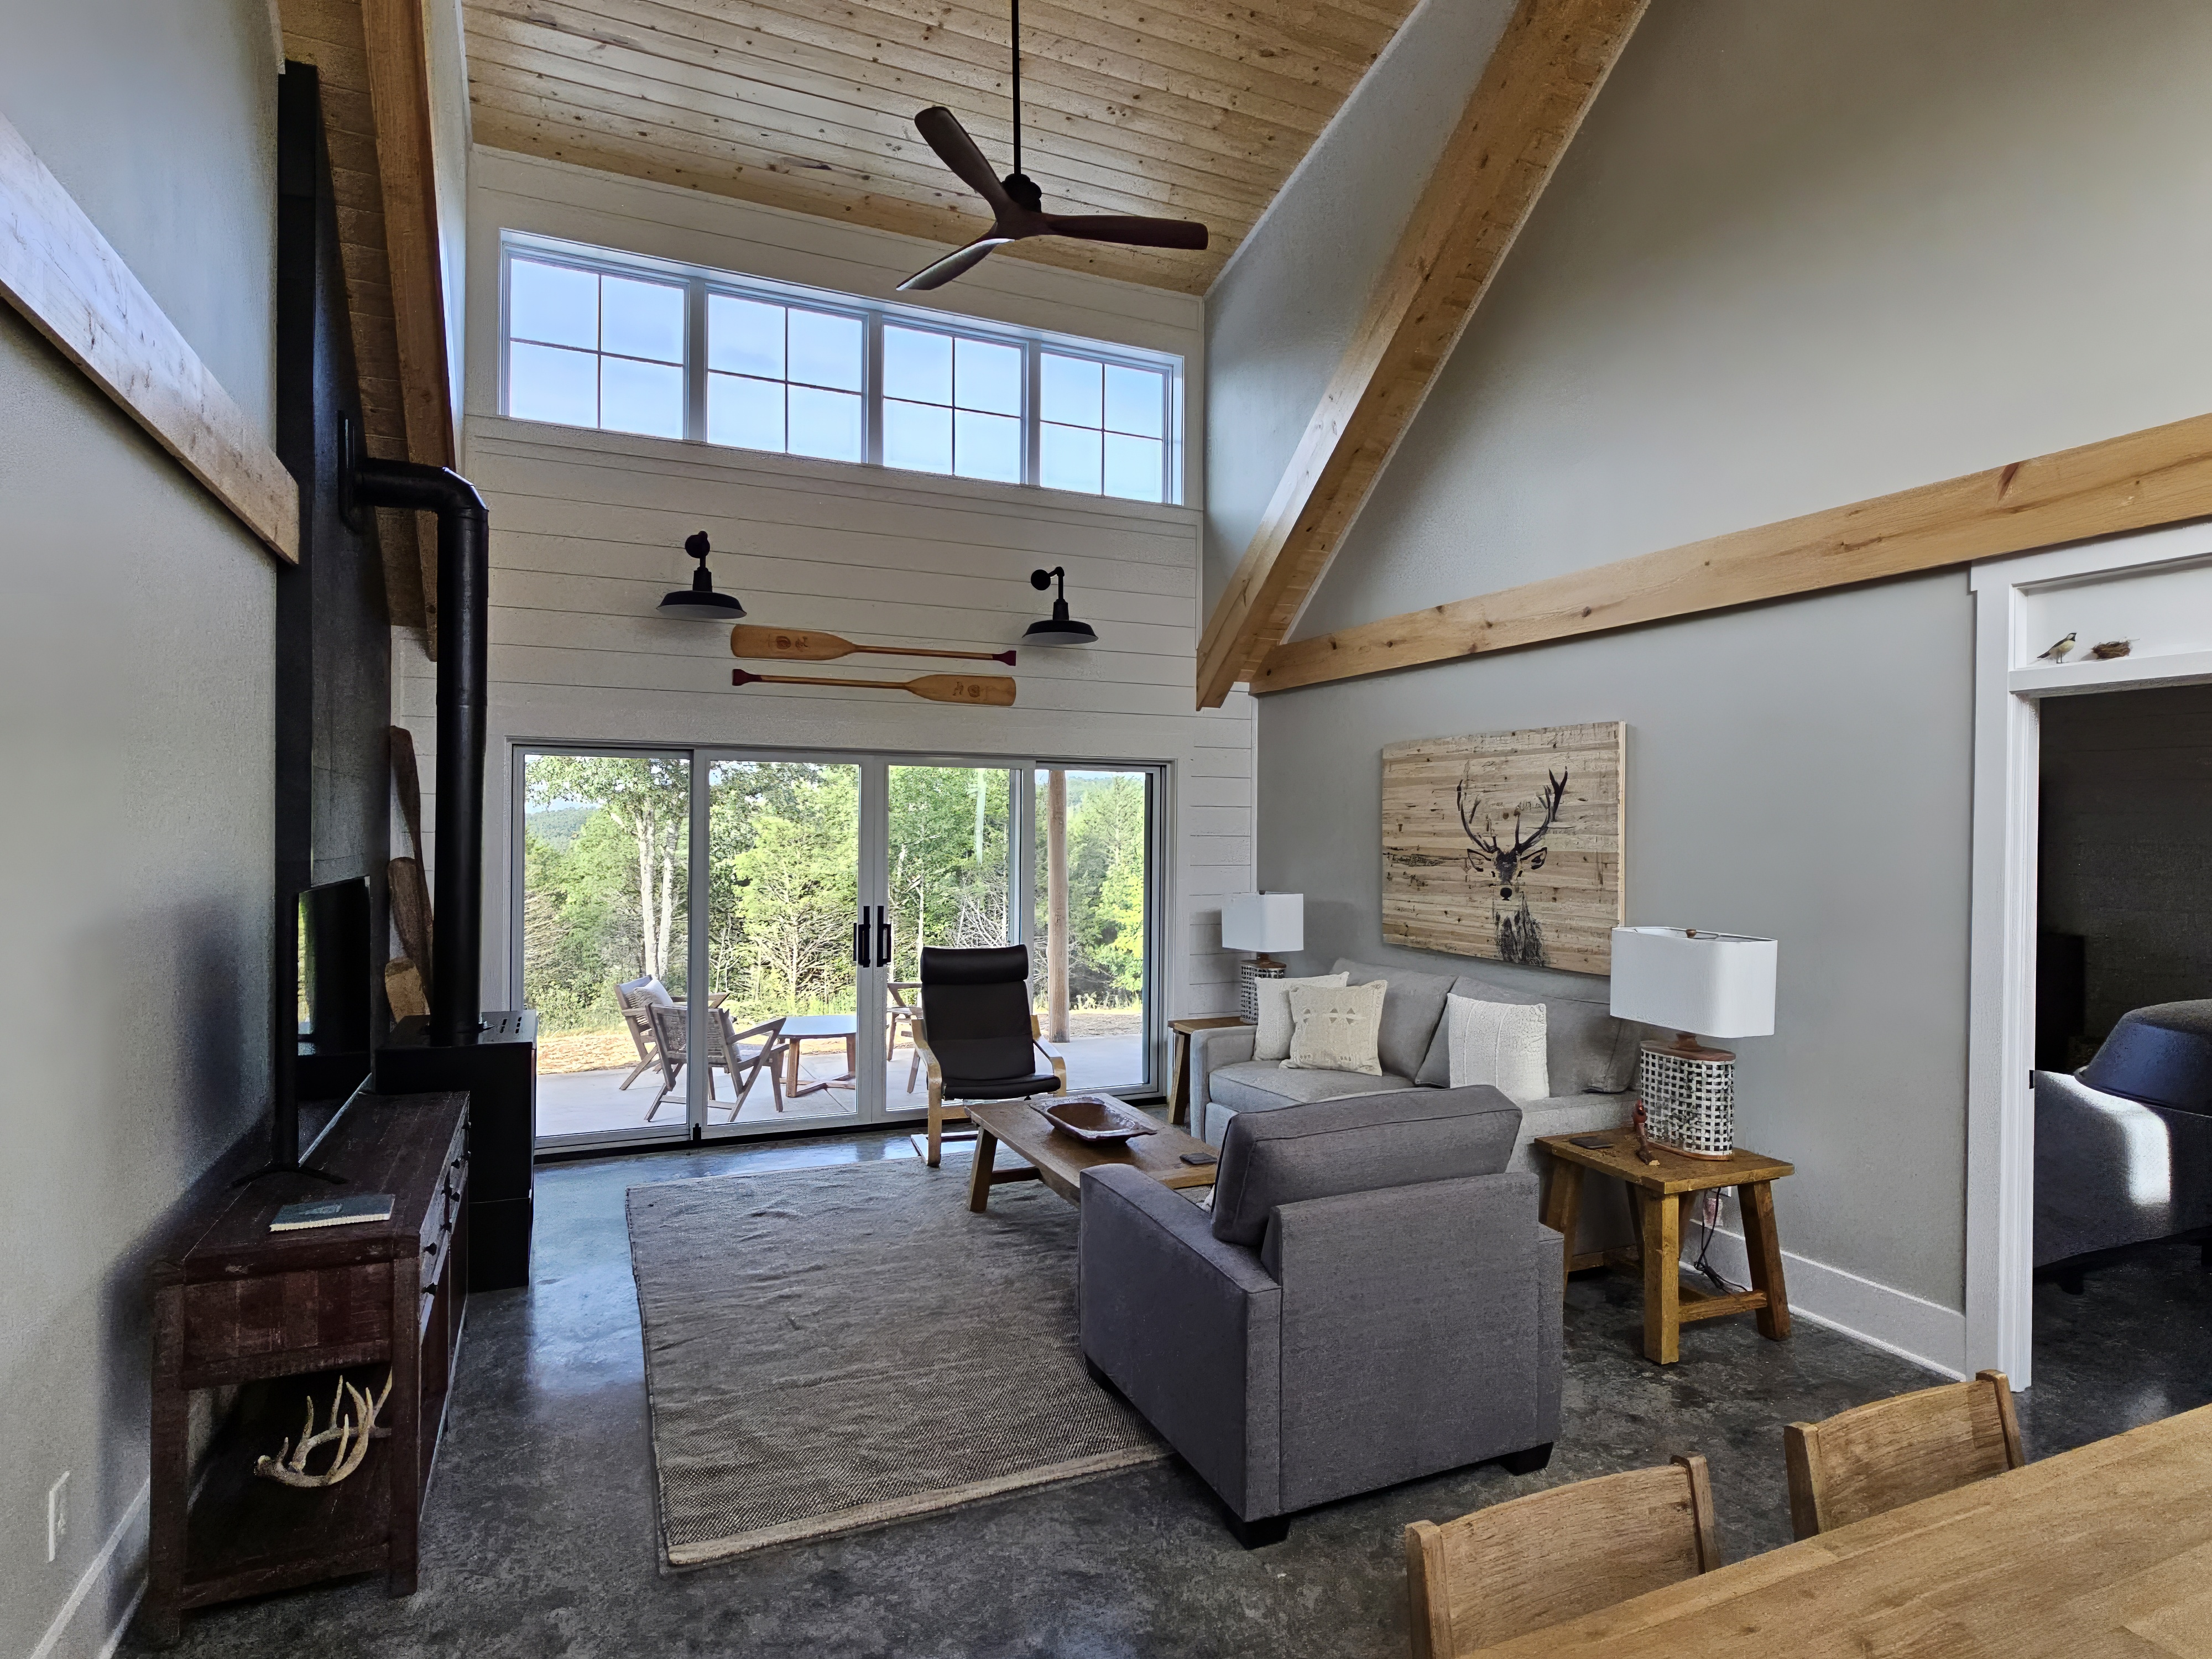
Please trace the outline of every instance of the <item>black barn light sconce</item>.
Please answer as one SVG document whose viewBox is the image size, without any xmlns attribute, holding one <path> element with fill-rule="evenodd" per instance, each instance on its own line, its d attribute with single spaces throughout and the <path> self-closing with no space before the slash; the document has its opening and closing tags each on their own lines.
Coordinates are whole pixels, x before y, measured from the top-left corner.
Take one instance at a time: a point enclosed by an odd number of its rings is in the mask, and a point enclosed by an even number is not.
<svg viewBox="0 0 2212 1659">
<path fill-rule="evenodd" d="M 1059 583 L 1058 595 L 1054 601 L 1050 619 L 1033 623 L 1025 632 L 1023 643 L 1034 646 L 1077 646 L 1096 644 L 1098 635 L 1089 624 L 1072 618 L 1065 595 L 1065 568 L 1056 567 L 1048 571 L 1042 568 L 1033 571 L 1030 580 L 1033 587 L 1041 591 L 1051 588 L 1056 579 Z"/>
<path fill-rule="evenodd" d="M 711 549 L 708 535 L 702 531 L 691 535 L 685 543 L 685 550 L 699 562 L 690 588 L 670 591 L 659 604 L 659 612 L 665 617 L 728 623 L 743 617 L 748 613 L 735 595 L 719 592 L 714 590 L 707 562 Z"/>
</svg>

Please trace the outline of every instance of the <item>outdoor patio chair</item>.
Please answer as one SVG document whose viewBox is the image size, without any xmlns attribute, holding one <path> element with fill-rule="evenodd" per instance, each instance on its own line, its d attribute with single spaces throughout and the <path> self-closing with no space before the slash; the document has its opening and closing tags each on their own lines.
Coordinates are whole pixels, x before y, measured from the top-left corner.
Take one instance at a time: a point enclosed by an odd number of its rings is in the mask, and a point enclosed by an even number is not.
<svg viewBox="0 0 2212 1659">
<path fill-rule="evenodd" d="M 652 1010 L 655 1006 L 681 1008 L 684 1005 L 673 998 L 656 975 L 647 975 L 617 985 L 617 1001 L 639 1057 L 617 1087 L 624 1091 L 644 1071 L 658 1063 L 657 1042 Z M 710 997 L 709 1006 L 719 1010 L 728 994 L 717 992 Z"/>
<path fill-rule="evenodd" d="M 737 1120 L 751 1087 L 765 1071 L 777 1113 L 786 1109 L 781 1066 L 791 1042 L 781 1035 L 785 1017 L 779 1017 L 742 1031 L 735 1030 L 732 1016 L 719 1005 L 711 1010 L 708 1026 L 709 1106 L 721 1103 L 714 1082 L 714 1067 L 720 1066 L 730 1079 L 734 1093 L 728 1107 L 731 1122 Z M 663 1083 L 645 1117 L 649 1122 L 676 1085 L 688 1058 L 686 1011 L 682 1004 L 653 1004 L 648 1009 Z"/>
<path fill-rule="evenodd" d="M 895 1054 L 896 1045 L 902 1030 L 907 1030 L 912 1051 L 906 1091 L 909 1095 L 913 1092 L 922 1060 L 920 1046 L 912 1042 L 911 1024 L 920 1015 L 919 1006 L 909 1000 L 907 994 L 921 990 L 921 981 L 887 981 L 886 988 L 894 1005 L 886 1011 L 888 1020 L 886 1049 L 888 1072 L 888 1057 Z"/>
<path fill-rule="evenodd" d="M 921 956 L 921 1012 L 909 1022 L 913 1042 L 927 1071 L 927 1164 L 939 1165 L 945 1121 L 967 1119 L 967 1112 L 945 1102 L 1002 1100 L 1066 1091 L 1066 1062 L 1043 1044 L 1029 996 L 1029 949 L 1018 945 L 976 949 L 923 947 Z M 1036 1064 L 1041 1054 L 1051 1068 L 1041 1073 Z"/>
</svg>

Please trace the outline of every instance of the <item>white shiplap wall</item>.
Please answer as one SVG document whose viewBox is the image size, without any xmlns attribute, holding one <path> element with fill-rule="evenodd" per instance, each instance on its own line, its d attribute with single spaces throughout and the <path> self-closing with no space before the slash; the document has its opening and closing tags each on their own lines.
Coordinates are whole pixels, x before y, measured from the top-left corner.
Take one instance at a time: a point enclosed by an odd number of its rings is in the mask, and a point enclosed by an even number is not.
<svg viewBox="0 0 2212 1659">
<path fill-rule="evenodd" d="M 507 1006 L 511 749 L 527 742 L 652 742 L 1165 763 L 1170 769 L 1165 979 L 1170 1014 L 1218 1012 L 1233 1005 L 1235 961 L 1218 946 L 1222 896 L 1250 889 L 1254 726 L 1249 699 L 1194 713 L 1201 520 L 1197 506 L 1153 506 L 508 421 L 497 415 L 498 237 L 510 228 L 880 298 L 933 252 L 911 240 L 481 149 L 472 165 L 468 399 L 463 466 L 490 507 L 492 571 L 485 991 L 488 1006 Z M 1027 577 L 1037 564 L 1067 566 L 1072 607 L 1103 635 L 1090 650 L 1024 653 L 1013 710 L 959 708 L 891 692 L 731 687 L 726 629 L 658 617 L 659 594 L 690 580 L 683 539 L 702 527 L 713 538 L 717 586 L 742 595 L 755 621 L 830 630 L 864 641 L 1002 649 L 1044 610 Z M 1183 295 L 996 260 L 936 299 L 945 310 L 1184 355 L 1188 363 L 1188 429 L 1202 427 L 1201 302 Z M 428 784 L 434 756 L 434 670 L 411 635 L 395 637 L 397 718 L 414 732 Z M 944 665 L 883 658 L 795 671 L 901 678 Z"/>
</svg>

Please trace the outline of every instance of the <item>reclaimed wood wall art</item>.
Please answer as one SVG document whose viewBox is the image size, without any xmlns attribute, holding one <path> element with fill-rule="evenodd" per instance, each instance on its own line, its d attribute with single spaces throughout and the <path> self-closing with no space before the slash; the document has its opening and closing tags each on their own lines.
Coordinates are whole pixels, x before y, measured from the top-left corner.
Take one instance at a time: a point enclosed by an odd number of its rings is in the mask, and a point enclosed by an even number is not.
<svg viewBox="0 0 2212 1659">
<path fill-rule="evenodd" d="M 1611 931 L 1625 919 L 1622 879 L 1626 723 L 1610 722 L 1412 741 L 1382 750 L 1383 941 L 1460 956 L 1595 974 L 1609 973 Z"/>
</svg>

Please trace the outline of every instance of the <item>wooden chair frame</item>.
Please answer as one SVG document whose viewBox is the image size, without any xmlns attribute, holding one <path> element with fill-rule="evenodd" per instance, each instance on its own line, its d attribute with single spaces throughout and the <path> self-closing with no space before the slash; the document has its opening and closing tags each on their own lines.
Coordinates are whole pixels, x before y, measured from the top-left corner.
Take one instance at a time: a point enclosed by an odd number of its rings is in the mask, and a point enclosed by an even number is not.
<svg viewBox="0 0 2212 1659">
<path fill-rule="evenodd" d="M 885 988 L 894 1004 L 886 1012 L 888 1020 L 885 1052 L 887 1077 L 901 1027 L 908 1027 L 912 1054 L 906 1092 L 912 1093 L 922 1060 L 921 1045 L 912 1042 L 912 1024 L 921 1018 L 918 1004 L 908 1001 L 906 993 L 920 991 L 921 981 L 887 981 Z"/>
<path fill-rule="evenodd" d="M 621 1012 L 639 1058 L 617 1086 L 619 1091 L 626 1091 L 641 1073 L 659 1063 L 658 1042 L 651 1012 L 653 1003 L 630 1003 L 621 986 L 617 987 Z M 709 1008 L 720 1010 L 729 993 L 713 993 L 709 999 Z M 684 1006 L 684 1003 L 677 1002 L 671 1006 Z"/>
<path fill-rule="evenodd" d="M 1604 1476 L 1510 1500 L 1443 1523 L 1413 1522 L 1404 1532 L 1413 1659 L 1456 1659 L 1724 1565 L 1705 1459 L 1695 1455 L 1674 1456 L 1669 1465 Z"/>
<path fill-rule="evenodd" d="M 963 1107 L 945 1103 L 942 1069 L 929 1045 L 925 1020 L 917 1010 L 908 1023 L 917 1054 L 927 1067 L 927 1164 L 931 1167 L 940 1166 L 944 1125 L 949 1121 L 968 1121 L 969 1115 Z M 1047 1060 L 1062 1092 L 1067 1089 L 1066 1061 L 1042 1042 L 1040 1019 L 1033 1011 L 1030 1020 L 1033 1046 Z"/>
<path fill-rule="evenodd" d="M 1791 1516 L 1795 1537 L 1803 1540 L 1889 1510 L 2026 1465 L 2008 1378 L 2002 1371 L 1984 1370 L 1971 1381 L 1918 1390 L 1847 1410 L 1817 1423 L 1792 1423 L 1784 1430 Z M 1987 1416 L 1979 1426 L 1974 1421 L 1978 1402 L 1987 1400 Z"/>
<path fill-rule="evenodd" d="M 707 1028 L 709 1107 L 721 1103 L 714 1084 L 714 1067 L 720 1066 L 732 1085 L 734 1097 L 729 1106 L 730 1121 L 736 1121 L 750 1088 L 765 1067 L 770 1080 L 775 1110 L 781 1114 L 787 1106 L 781 1066 L 787 1050 L 795 1047 L 794 1040 L 782 1036 L 783 1015 L 741 1031 L 733 1029 L 733 1018 L 717 997 L 711 1008 L 713 1018 Z M 687 1016 L 684 1004 L 647 1006 L 648 1018 L 654 1023 L 655 1057 L 663 1074 L 663 1083 L 645 1117 L 650 1122 L 677 1085 L 678 1077 L 688 1061 L 688 1049 L 661 1041 L 657 1022 L 662 1013 L 676 1020 Z M 761 1038 L 760 1047 L 748 1054 L 742 1047 L 748 1038 Z"/>
</svg>

